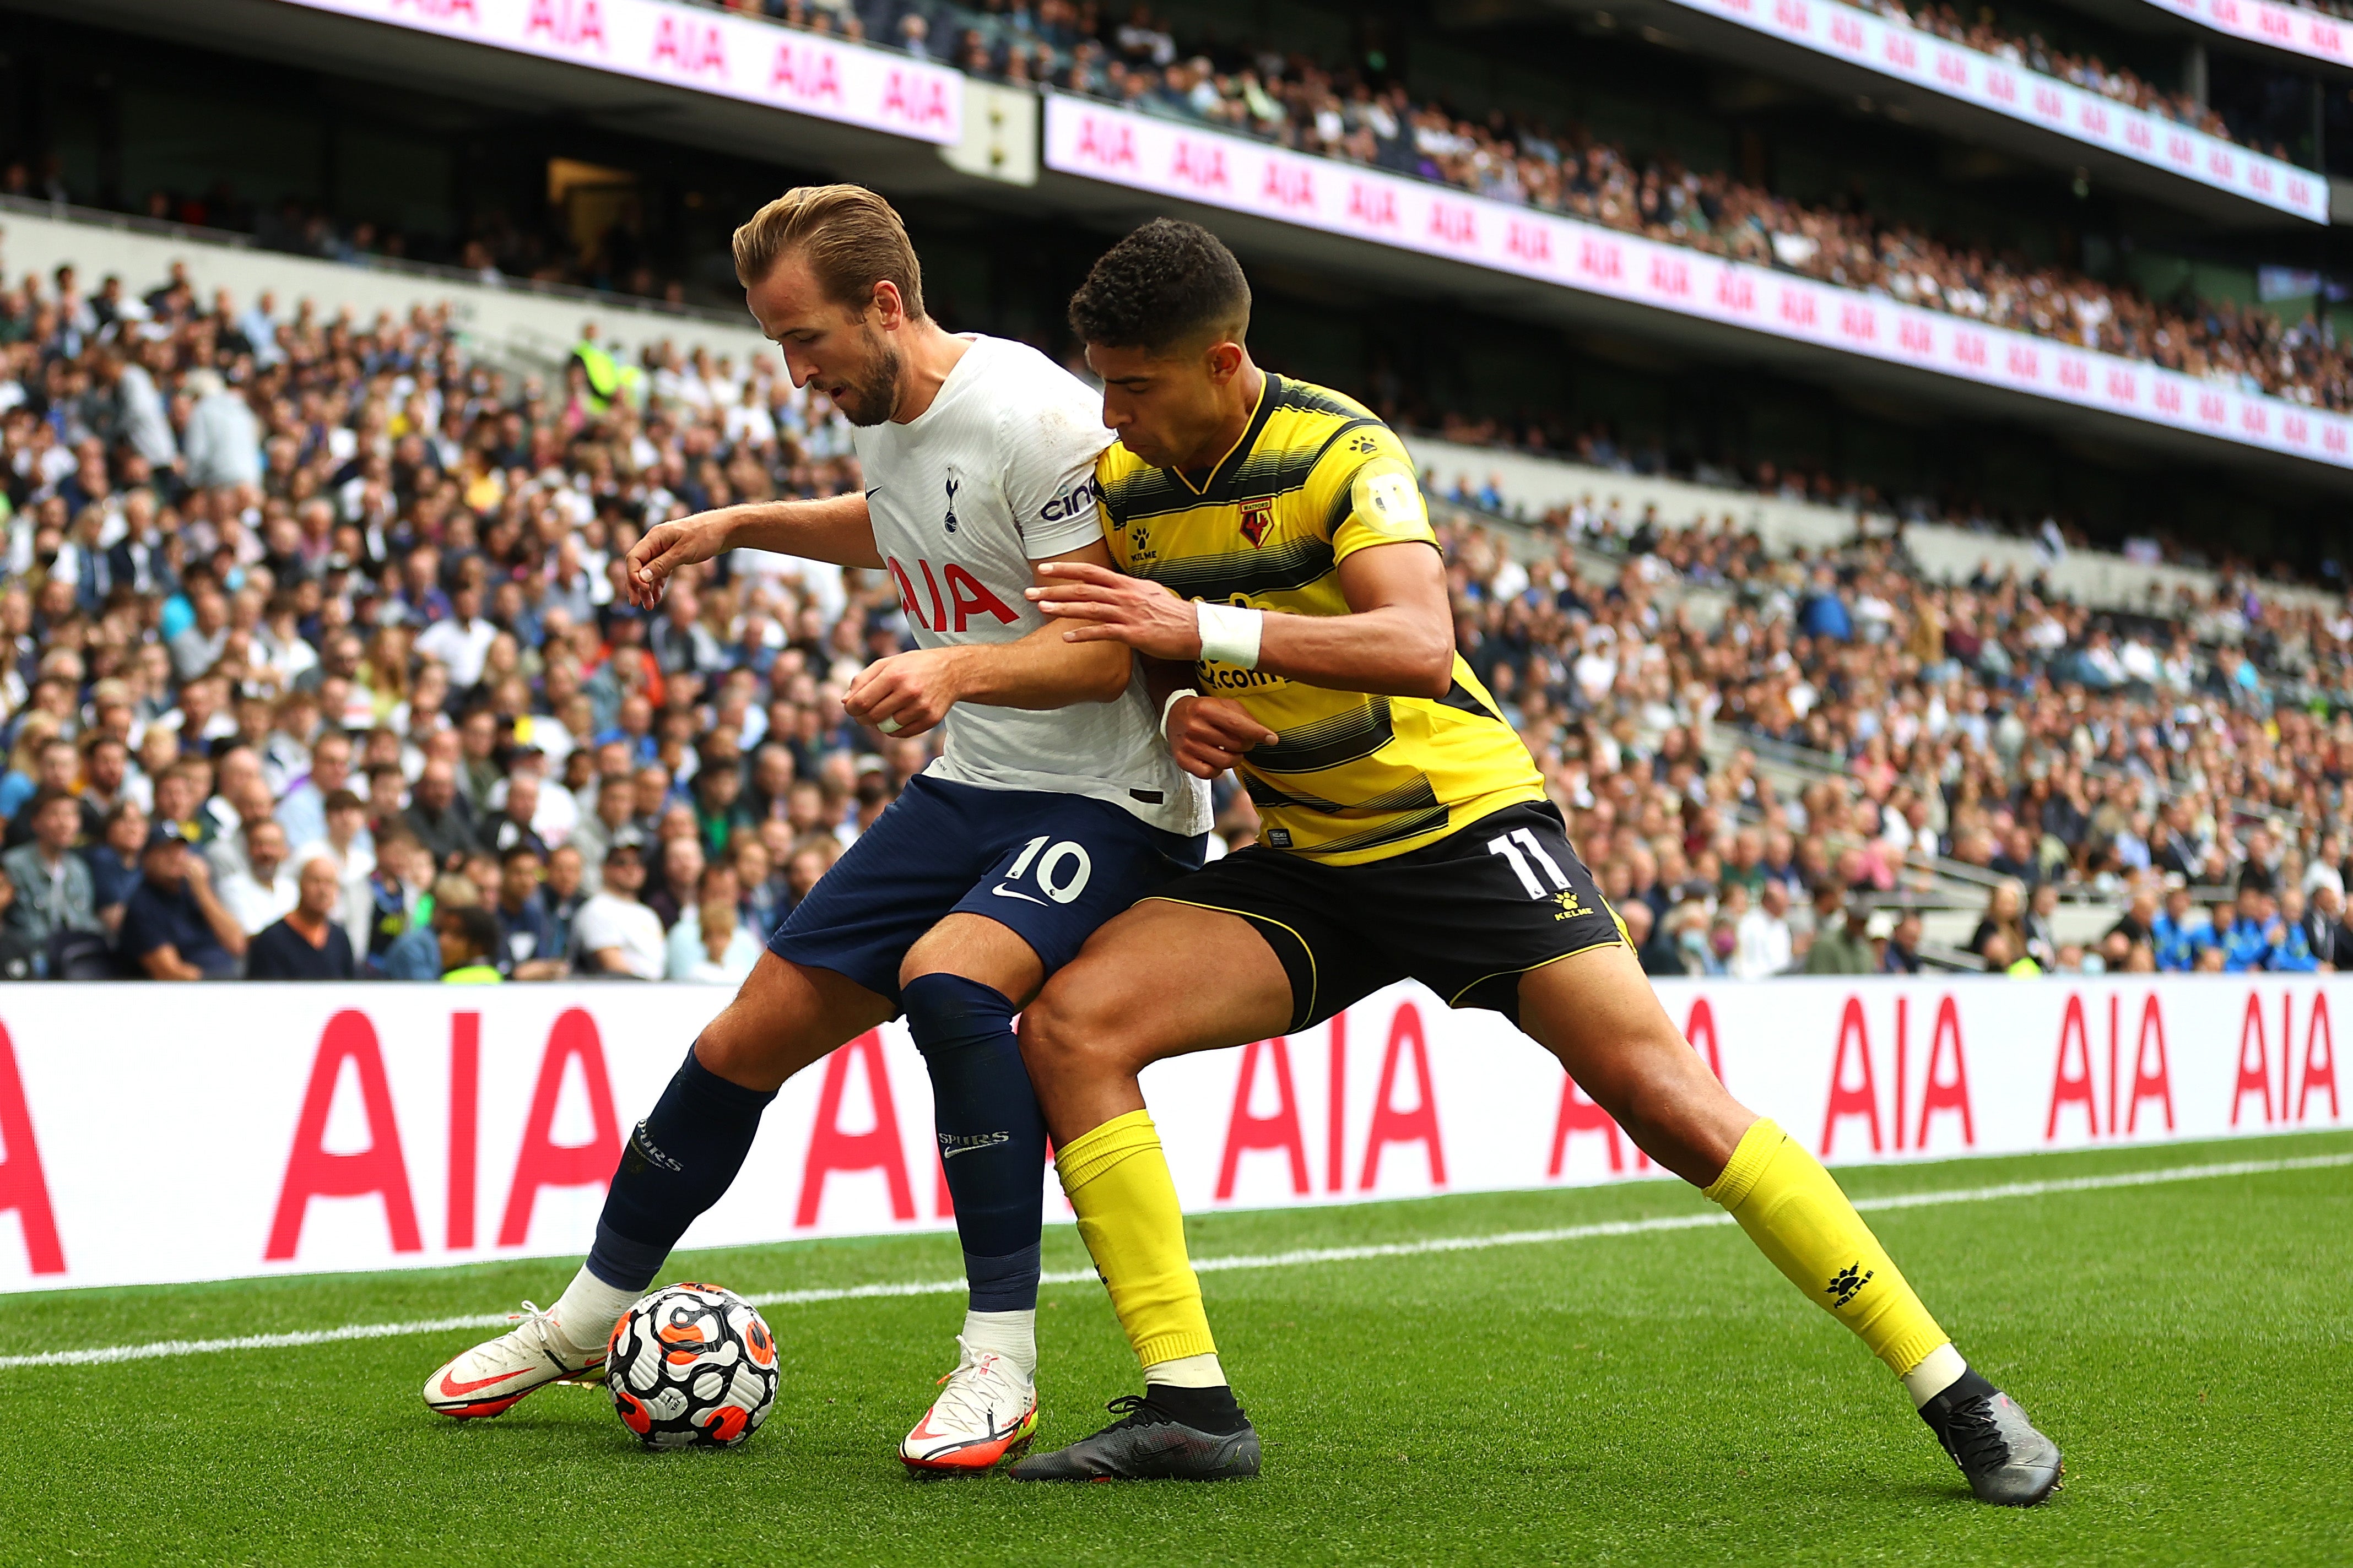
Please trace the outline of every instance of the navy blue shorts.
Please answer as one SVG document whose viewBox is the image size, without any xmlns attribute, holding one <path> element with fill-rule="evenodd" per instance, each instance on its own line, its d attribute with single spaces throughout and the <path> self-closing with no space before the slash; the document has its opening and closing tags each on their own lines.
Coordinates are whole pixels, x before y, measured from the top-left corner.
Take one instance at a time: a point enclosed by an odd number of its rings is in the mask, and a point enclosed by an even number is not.
<svg viewBox="0 0 2353 1568">
<path fill-rule="evenodd" d="M 1050 974 L 1069 962 L 1096 928 L 1176 876 L 1202 865 L 1206 842 L 1153 827 L 1115 805 L 1083 795 L 986 789 L 918 775 L 798 904 L 769 941 L 769 950 L 788 963 L 834 971 L 895 1003 L 900 994 L 899 970 L 910 947 L 950 912 L 977 913 L 1008 927 L 1030 945 Z"/>
</svg>

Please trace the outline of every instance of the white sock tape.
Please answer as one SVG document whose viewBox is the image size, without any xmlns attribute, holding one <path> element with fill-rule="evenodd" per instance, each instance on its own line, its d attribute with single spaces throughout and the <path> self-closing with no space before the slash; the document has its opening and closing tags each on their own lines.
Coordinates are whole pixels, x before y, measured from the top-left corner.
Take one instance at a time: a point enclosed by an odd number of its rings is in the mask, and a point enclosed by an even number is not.
<svg viewBox="0 0 2353 1568">
<path fill-rule="evenodd" d="M 1201 660 L 1226 663 L 1246 669 L 1255 668 L 1259 658 L 1264 613 L 1257 609 L 1198 601 L 1197 621 L 1202 643 Z"/>
</svg>

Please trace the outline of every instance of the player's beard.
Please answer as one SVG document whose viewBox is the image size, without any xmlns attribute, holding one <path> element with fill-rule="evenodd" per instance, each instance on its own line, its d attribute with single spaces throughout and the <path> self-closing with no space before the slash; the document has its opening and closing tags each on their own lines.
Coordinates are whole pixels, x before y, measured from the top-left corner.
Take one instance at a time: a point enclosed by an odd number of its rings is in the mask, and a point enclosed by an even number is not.
<svg viewBox="0 0 2353 1568">
<path fill-rule="evenodd" d="M 875 360 L 869 374 L 849 386 L 848 395 L 836 405 L 853 426 L 873 426 L 889 420 L 895 405 L 897 382 L 902 361 L 894 346 L 886 340 L 877 342 Z"/>
</svg>

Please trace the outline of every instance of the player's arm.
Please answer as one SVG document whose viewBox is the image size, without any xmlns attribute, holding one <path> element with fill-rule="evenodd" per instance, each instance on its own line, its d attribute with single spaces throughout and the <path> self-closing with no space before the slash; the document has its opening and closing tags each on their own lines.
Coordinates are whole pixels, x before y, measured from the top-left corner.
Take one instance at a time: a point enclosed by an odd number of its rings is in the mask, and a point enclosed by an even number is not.
<svg viewBox="0 0 2353 1568">
<path fill-rule="evenodd" d="M 1046 613 L 1077 624 L 1061 634 L 1073 642 L 1113 641 L 1157 659 L 1193 662 L 1204 658 L 1204 610 L 1256 618 L 1256 659 L 1249 666 L 1304 684 L 1367 694 L 1433 698 L 1444 696 L 1452 680 L 1453 626 L 1440 555 L 1424 541 L 1405 541 L 1357 548 L 1341 560 L 1336 569 L 1349 613 L 1332 616 L 1201 606 L 1155 584 L 1092 564 L 1051 563 L 1039 568 L 1044 583 L 1028 594 Z"/>
<path fill-rule="evenodd" d="M 626 574 L 630 598 L 638 608 L 650 609 L 659 602 L 666 579 L 681 566 L 706 561 L 731 548 L 754 548 L 849 566 L 881 568 L 884 563 L 875 545 L 867 500 L 861 491 L 825 499 L 748 502 L 659 523 L 646 531 L 628 553 Z"/>
<path fill-rule="evenodd" d="M 897 734 L 917 734 L 937 724 L 957 700 L 1035 710 L 1113 700 L 1125 690 L 1133 665 L 1127 647 L 1109 641 L 1076 645 L 1064 638 L 1061 626 L 1050 620 L 1037 630 L 1011 642 L 916 649 L 878 660 L 860 672 L 843 697 L 845 710 L 854 718 Z M 1107 545 L 1100 540 L 1036 564 L 1036 582 L 1045 582 L 1045 573 L 1062 565 L 1089 565 L 1110 571 Z"/>
</svg>

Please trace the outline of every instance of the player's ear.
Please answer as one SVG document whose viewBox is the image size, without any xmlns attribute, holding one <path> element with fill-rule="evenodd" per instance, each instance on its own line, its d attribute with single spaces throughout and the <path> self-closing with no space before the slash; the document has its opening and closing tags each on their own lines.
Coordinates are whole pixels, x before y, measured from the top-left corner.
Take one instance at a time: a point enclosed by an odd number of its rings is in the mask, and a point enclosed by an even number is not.
<svg viewBox="0 0 2353 1568">
<path fill-rule="evenodd" d="M 1206 363 L 1209 379 L 1214 385 L 1222 387 L 1238 374 L 1245 356 L 1242 347 L 1231 338 L 1221 338 L 1210 344 L 1206 353 Z"/>
<path fill-rule="evenodd" d="M 894 283 L 887 279 L 874 282 L 871 308 L 877 317 L 877 325 L 885 331 L 896 331 L 906 323 L 907 317 L 903 301 Z"/>
</svg>

